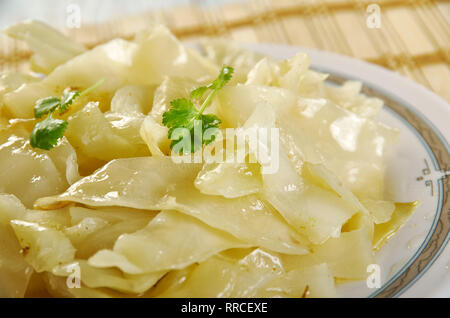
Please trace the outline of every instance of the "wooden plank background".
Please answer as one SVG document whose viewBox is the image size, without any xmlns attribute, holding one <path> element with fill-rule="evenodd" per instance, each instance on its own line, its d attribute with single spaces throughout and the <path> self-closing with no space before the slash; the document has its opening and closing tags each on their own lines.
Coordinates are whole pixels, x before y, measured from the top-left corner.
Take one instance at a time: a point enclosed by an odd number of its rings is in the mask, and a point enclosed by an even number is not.
<svg viewBox="0 0 450 318">
<path fill-rule="evenodd" d="M 102 43 L 116 37 L 131 39 L 137 32 L 146 28 L 155 23 L 164 23 L 181 39 L 196 40 L 207 37 L 232 39 L 241 42 L 261 42 L 289 44 L 326 50 L 354 57 L 384 66 L 416 81 L 432 90 L 450 102 L 450 0 L 380 0 L 376 1 L 356 0 L 251 0 L 217 6 L 196 6 L 194 2 L 189 5 L 167 8 L 125 17 L 100 24 L 84 25 L 78 29 L 63 30 L 66 34 L 89 47 Z M 27 61 L 31 55 L 25 44 L 8 38 L 3 33 L 0 37 L 0 71 L 29 69 Z M 365 8 L 374 2 L 381 7 L 381 28 L 371 29 L 366 26 L 367 13 Z"/>
</svg>

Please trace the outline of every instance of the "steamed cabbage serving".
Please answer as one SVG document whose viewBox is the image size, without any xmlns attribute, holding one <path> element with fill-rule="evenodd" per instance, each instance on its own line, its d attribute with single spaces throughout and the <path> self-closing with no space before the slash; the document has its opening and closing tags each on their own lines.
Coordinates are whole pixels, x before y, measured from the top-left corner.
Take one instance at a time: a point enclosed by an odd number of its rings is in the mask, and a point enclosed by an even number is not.
<svg viewBox="0 0 450 318">
<path fill-rule="evenodd" d="M 9 28 L 6 34 L 25 41 L 34 52 L 30 68 L 44 77 L 18 73 L 2 74 L 0 81 L 0 297 L 336 297 L 336 281 L 367 279 L 367 265 L 374 263 L 374 254 L 408 219 L 417 204 L 392 202 L 384 199 L 385 154 L 399 132 L 376 121 L 383 101 L 360 94 L 361 83 L 349 81 L 340 86 L 326 84 L 327 75 L 309 69 L 309 58 L 304 52 L 283 61 L 278 61 L 218 40 L 202 43 L 204 55 L 183 45 L 163 26 L 156 26 L 128 41 L 117 39 L 88 50 L 47 26 L 36 22 L 26 22 Z M 168 129 L 162 122 L 174 99 L 188 98 L 192 90 L 214 80 L 223 65 L 231 66 L 236 70 L 230 82 L 217 92 L 206 112 L 221 118 L 220 133 L 212 143 L 203 147 L 203 160 L 192 163 L 177 161 L 181 156 L 171 154 Z M 49 96 L 62 96 L 67 89 L 84 90 L 102 79 L 104 83 L 91 93 L 78 98 L 60 118 L 68 121 L 68 129 L 55 147 L 48 151 L 32 148 L 29 140 L 31 131 L 38 120 L 34 118 L 33 108 L 37 100 Z M 247 140 L 243 147 L 222 148 L 234 139 L 226 134 L 228 128 L 239 128 L 236 138 L 246 129 L 264 129 L 279 143 L 268 148 L 278 160 L 275 169 L 258 150 L 264 143 Z M 231 153 L 243 153 L 243 162 L 211 160 Z"/>
</svg>

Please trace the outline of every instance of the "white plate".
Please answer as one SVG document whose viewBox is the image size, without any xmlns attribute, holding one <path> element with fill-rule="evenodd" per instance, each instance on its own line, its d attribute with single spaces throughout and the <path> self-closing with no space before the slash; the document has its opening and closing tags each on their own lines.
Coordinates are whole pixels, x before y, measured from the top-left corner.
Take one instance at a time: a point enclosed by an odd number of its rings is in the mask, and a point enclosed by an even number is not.
<svg viewBox="0 0 450 318">
<path fill-rule="evenodd" d="M 364 85 L 363 91 L 370 96 L 376 96 L 384 100 L 385 105 L 378 119 L 382 122 L 402 130 L 398 145 L 388 160 L 386 192 L 391 199 L 398 201 L 407 201 L 420 200 L 421 204 L 407 224 L 377 253 L 376 260 L 381 269 L 382 285 L 380 289 L 369 289 L 365 282 L 343 284 L 338 287 L 339 297 L 450 297 L 450 279 L 449 275 L 450 249 L 446 247 L 449 237 L 450 219 L 450 176 L 450 149 L 448 143 L 450 139 L 450 105 L 441 98 L 422 86 L 381 67 L 347 57 L 328 52 L 282 45 L 264 44 L 242 44 L 243 47 L 281 59 L 290 57 L 302 50 L 310 54 L 312 62 L 312 68 L 331 74 L 330 81 L 336 83 L 349 79 L 361 80 Z"/>
</svg>

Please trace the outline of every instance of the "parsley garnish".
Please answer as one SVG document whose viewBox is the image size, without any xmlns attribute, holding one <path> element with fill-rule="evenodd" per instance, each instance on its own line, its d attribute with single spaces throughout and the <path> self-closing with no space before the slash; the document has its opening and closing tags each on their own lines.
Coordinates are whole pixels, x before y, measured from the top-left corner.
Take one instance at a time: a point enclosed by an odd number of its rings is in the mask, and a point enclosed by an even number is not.
<svg viewBox="0 0 450 318">
<path fill-rule="evenodd" d="M 218 129 L 219 124 L 221 124 L 221 120 L 217 116 L 210 114 L 204 115 L 203 112 L 211 103 L 214 96 L 231 78 L 233 73 L 233 67 L 224 66 L 216 80 L 206 86 L 202 86 L 192 91 L 190 95 L 191 99 L 183 98 L 170 101 L 171 108 L 163 114 L 163 124 L 169 128 L 168 137 L 172 141 L 170 145 L 171 149 L 178 145 L 177 149 L 180 149 L 180 152 L 196 152 L 203 144 L 207 145 L 214 141 L 216 136 L 215 134 L 205 134 L 206 130 L 212 128 Z M 190 134 L 190 149 L 184 149 L 180 146 L 187 134 L 187 130 Z M 194 102 L 201 100 L 208 90 L 211 91 L 201 105 L 199 110 L 195 107 Z M 194 135 L 194 129 L 201 131 L 201 136 Z M 200 142 L 199 138 L 202 137 Z"/>
<path fill-rule="evenodd" d="M 63 137 L 65 131 L 68 125 L 68 121 L 54 118 L 52 116 L 56 110 L 60 115 L 67 111 L 68 107 L 73 104 L 76 98 L 80 97 L 89 93 L 101 85 L 104 81 L 104 78 L 92 86 L 82 92 L 76 91 L 71 91 L 60 98 L 52 96 L 41 99 L 37 101 L 34 107 L 34 112 L 35 118 L 42 118 L 43 115 L 48 115 L 46 119 L 36 124 L 30 136 L 30 143 L 33 148 L 37 148 L 45 150 L 51 150 L 57 143 L 59 139 Z"/>
</svg>

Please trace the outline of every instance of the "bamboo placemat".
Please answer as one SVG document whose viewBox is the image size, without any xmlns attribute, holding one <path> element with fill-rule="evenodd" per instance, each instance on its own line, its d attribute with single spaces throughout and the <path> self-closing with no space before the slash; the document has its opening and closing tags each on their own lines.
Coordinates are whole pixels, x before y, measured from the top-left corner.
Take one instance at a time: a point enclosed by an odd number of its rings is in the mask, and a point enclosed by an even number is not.
<svg viewBox="0 0 450 318">
<path fill-rule="evenodd" d="M 198 40 L 205 37 L 224 38 L 244 42 L 264 42 L 289 44 L 326 50 L 351 56 L 384 66 L 416 81 L 432 90 L 450 102 L 450 1 L 436 0 L 381 0 L 375 1 L 357 0 L 251 0 L 244 2 L 231 3 L 219 6 L 197 6 L 193 4 L 139 14 L 96 25 L 84 25 L 78 29 L 64 30 L 68 35 L 87 46 L 91 47 L 116 37 L 130 39 L 139 31 L 155 23 L 162 23 L 168 26 L 178 38 L 189 40 Z M 0 70 L 23 70 L 28 68 L 28 60 L 31 54 L 24 43 L 9 39 L 4 35 L 0 35 Z M 380 7 L 381 28 L 371 28 L 367 26 L 367 5 L 377 3 Z"/>
</svg>

